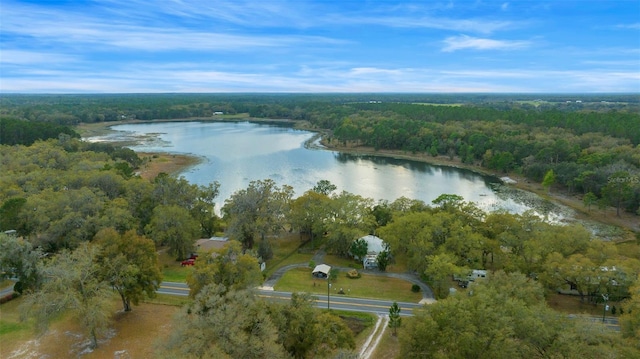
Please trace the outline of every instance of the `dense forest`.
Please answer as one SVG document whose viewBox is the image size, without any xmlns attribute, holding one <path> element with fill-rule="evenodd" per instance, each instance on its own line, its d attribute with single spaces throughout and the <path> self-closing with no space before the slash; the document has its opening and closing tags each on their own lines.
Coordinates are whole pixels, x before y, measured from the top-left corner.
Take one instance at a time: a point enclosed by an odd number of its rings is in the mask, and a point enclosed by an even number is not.
<svg viewBox="0 0 640 359">
<path fill-rule="evenodd" d="M 399 330 L 402 357 L 424 357 L 425 351 L 441 357 L 633 357 L 640 349 L 640 296 L 638 290 L 640 258 L 637 247 L 596 240 L 589 231 L 577 225 L 553 225 L 531 214 L 487 213 L 457 196 L 444 194 L 430 204 L 407 198 L 379 202 L 343 191 L 321 178 L 313 189 L 295 198 L 290 187 L 267 180 L 255 181 L 226 200 L 219 218 L 213 208 L 220 183 L 199 186 L 163 173 L 148 182 L 135 174 L 146 160 L 129 149 L 81 141 L 73 131 L 59 127 L 83 121 L 73 111 L 94 109 L 87 119 L 107 121 L 93 115 L 113 111 L 109 119 L 133 118 L 136 111 L 150 111 L 150 103 L 166 102 L 151 111 L 175 108 L 186 117 L 197 116 L 188 109 L 250 114 L 254 117 L 291 118 L 330 132 L 330 141 L 458 157 L 464 161 L 501 171 L 514 170 L 541 182 L 592 195 L 603 205 L 611 205 L 638 213 L 640 152 L 637 140 L 640 119 L 629 100 L 615 108 L 597 108 L 603 102 L 592 101 L 594 108 L 582 111 L 564 108 L 566 102 L 558 101 L 548 109 L 528 108 L 529 103 L 493 101 L 473 97 L 474 103 L 438 106 L 411 98 L 415 103 L 372 103 L 349 96 L 317 98 L 310 95 L 306 103 L 281 94 L 265 98 L 236 95 L 244 101 L 213 102 L 206 95 L 110 96 L 7 96 L 2 99 L 2 126 L 21 134 L 0 147 L 0 231 L 15 230 L 15 235 L 0 233 L 0 265 L 3 277 L 17 277 L 19 290 L 25 294 L 25 311 L 43 327 L 61 311 L 73 311 L 95 345 L 110 316 L 104 297 L 112 290 L 120 296 L 125 310 L 154 293 L 160 279 L 156 250 L 163 247 L 178 260 L 193 252 L 195 239 L 224 232 L 233 243 L 196 267 L 188 279 L 192 301 L 177 318 L 176 331 L 163 345 L 165 353 L 226 357 L 352 357 L 353 337 L 337 316 L 315 310 L 306 296 L 295 297 L 290 306 L 268 305 L 245 290 L 262 281 L 258 263 L 271 257 L 271 246 L 283 232 L 299 232 L 301 241 L 314 241 L 331 254 L 346 257 L 355 250 L 354 239 L 376 232 L 390 244 L 379 263 L 401 261 L 431 286 L 439 302 L 419 313 Z M 543 296 L 560 290 L 573 292 L 585 303 L 600 304 L 604 297 L 624 304 L 620 333 L 610 333 L 563 318 L 546 306 Z M 486 269 L 493 275 L 467 295 L 451 295 L 449 287 L 451 275 L 465 275 L 473 269 Z M 252 338 L 249 346 L 238 345 L 237 338 Z"/>
<path fill-rule="evenodd" d="M 355 94 L 329 95 L 279 94 L 271 95 L 249 94 L 172 94 L 150 95 L 9 95 L 0 98 L 0 113 L 3 144 L 27 143 L 42 136 L 17 125 L 15 120 L 34 121 L 60 125 L 127 120 L 210 118 L 217 112 L 228 115 L 241 114 L 255 118 L 302 120 L 311 127 L 331 131 L 330 142 L 351 146 L 365 146 L 380 150 L 393 150 L 458 158 L 465 164 L 480 166 L 498 172 L 516 172 L 534 182 L 541 183 L 547 178 L 546 185 L 584 196 L 589 205 L 614 206 L 620 211 L 638 214 L 640 206 L 640 98 L 635 95 L 465 95 Z"/>
</svg>

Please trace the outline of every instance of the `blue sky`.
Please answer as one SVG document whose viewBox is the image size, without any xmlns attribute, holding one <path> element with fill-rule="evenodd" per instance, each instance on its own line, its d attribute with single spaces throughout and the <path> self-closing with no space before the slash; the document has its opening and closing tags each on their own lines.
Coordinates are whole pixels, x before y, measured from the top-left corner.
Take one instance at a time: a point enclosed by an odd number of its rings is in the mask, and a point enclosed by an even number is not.
<svg viewBox="0 0 640 359">
<path fill-rule="evenodd" d="M 589 92 L 640 92 L 640 0 L 479 1 L 295 0 L 156 0 L 28 1 L 0 0 L 0 91 L 7 93 L 257 92 L 517 92 L 562 93 Z"/>
</svg>

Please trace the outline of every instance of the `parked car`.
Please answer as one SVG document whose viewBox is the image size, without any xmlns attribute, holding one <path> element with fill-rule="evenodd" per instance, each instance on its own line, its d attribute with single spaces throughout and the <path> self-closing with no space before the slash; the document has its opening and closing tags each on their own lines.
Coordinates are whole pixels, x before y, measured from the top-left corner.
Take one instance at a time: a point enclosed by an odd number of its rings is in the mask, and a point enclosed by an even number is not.
<svg viewBox="0 0 640 359">
<path fill-rule="evenodd" d="M 193 266 L 195 263 L 195 258 L 190 258 L 185 260 L 184 259 L 181 263 L 181 266 Z"/>
<path fill-rule="evenodd" d="M 198 258 L 198 254 L 196 253 L 191 253 L 188 259 L 194 259 L 194 260 Z"/>
</svg>

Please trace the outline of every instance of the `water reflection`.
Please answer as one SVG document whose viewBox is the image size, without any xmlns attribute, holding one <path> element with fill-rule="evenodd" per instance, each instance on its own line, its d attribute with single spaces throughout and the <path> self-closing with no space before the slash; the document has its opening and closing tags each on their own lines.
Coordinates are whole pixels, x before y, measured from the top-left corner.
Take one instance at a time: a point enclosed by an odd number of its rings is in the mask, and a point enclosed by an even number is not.
<svg viewBox="0 0 640 359">
<path fill-rule="evenodd" d="M 112 128 L 118 132 L 112 136 L 120 140 L 124 137 L 138 141 L 133 150 L 152 152 L 156 151 L 193 154 L 206 160 L 183 174 L 190 182 L 204 185 L 214 181 L 221 182 L 218 208 L 236 191 L 247 187 L 250 181 L 270 178 L 280 185 L 285 184 L 292 186 L 297 196 L 312 188 L 321 179 L 329 180 L 341 190 L 379 200 L 393 201 L 400 197 L 422 200 L 428 204 L 443 193 L 460 195 L 468 201 L 476 202 L 480 208 L 488 211 L 502 209 L 517 213 L 521 213 L 532 208 L 560 218 L 562 211 L 535 195 L 525 196 L 499 185 L 500 179 L 459 168 L 431 165 L 423 162 L 369 155 L 360 155 L 305 148 L 304 143 L 313 137 L 313 133 L 279 125 L 270 125 L 245 122 L 238 123 L 204 122 L 162 122 L 156 123 L 119 125 Z"/>
</svg>

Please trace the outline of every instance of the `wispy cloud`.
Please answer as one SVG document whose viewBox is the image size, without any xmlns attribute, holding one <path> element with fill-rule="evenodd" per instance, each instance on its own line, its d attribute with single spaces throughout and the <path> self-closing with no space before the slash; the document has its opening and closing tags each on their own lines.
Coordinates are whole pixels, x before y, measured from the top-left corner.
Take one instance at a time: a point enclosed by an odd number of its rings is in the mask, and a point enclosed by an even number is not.
<svg viewBox="0 0 640 359">
<path fill-rule="evenodd" d="M 471 49 L 476 50 L 508 50 L 519 49 L 527 47 L 531 44 L 529 41 L 512 40 L 496 40 L 492 39 L 471 37 L 466 35 L 461 35 L 459 36 L 455 36 L 449 37 L 444 40 L 445 46 L 442 50 L 444 52 L 451 52 L 459 50 Z"/>
<path fill-rule="evenodd" d="M 561 12 L 571 0 L 559 0 L 545 11 L 514 1 L 432 2 L 392 0 L 377 1 L 275 0 L 161 0 L 150 5 L 149 0 L 38 1 L 0 0 L 3 4 L 0 42 L 1 92 L 352 92 L 574 92 L 639 91 L 637 31 L 640 25 L 625 2 L 626 10 L 618 10 L 617 17 L 600 18 L 598 12 L 585 5 L 579 14 Z M 599 21 L 600 28 L 585 28 L 580 38 L 571 33 L 590 16 Z M 615 32 L 616 36 L 604 37 L 602 31 Z"/>
<path fill-rule="evenodd" d="M 1 61 L 3 65 L 14 64 L 24 65 L 33 64 L 56 64 L 80 61 L 76 56 L 51 52 L 47 52 L 23 50 L 18 50 L 3 48 L 0 57 Z"/>
<path fill-rule="evenodd" d="M 162 26 L 142 26 L 125 18 L 113 17 L 97 17 L 92 15 L 64 12 L 58 10 L 40 11 L 35 7 L 15 5 L 3 7 L 3 33 L 30 38 L 50 45 L 55 44 L 76 47 L 86 43 L 95 46 L 97 50 L 111 48 L 132 49 L 144 51 L 157 51 L 180 50 L 200 51 L 213 50 L 241 51 L 258 48 L 290 46 L 294 44 L 343 44 L 348 42 L 321 36 L 287 35 L 272 35 L 252 34 L 215 31 L 200 27 L 196 29 L 167 22 Z M 159 3 L 172 3 L 162 1 Z"/>
<path fill-rule="evenodd" d="M 640 22 L 636 22 L 638 23 L 624 24 L 619 24 L 615 26 L 616 28 L 621 29 L 629 29 L 640 30 Z"/>
<path fill-rule="evenodd" d="M 342 18 L 339 20 L 345 23 L 353 25 L 376 25 L 397 28 L 417 28 L 432 29 L 468 32 L 488 34 L 516 26 L 512 21 L 472 19 L 458 19 L 443 17 L 410 17 L 390 16 L 368 17 L 363 17 L 353 16 L 355 17 Z"/>
</svg>

